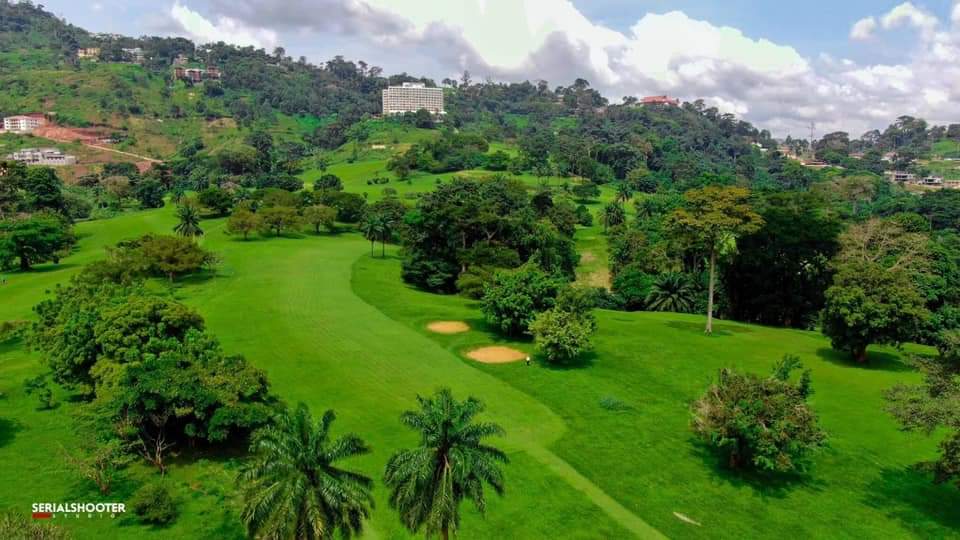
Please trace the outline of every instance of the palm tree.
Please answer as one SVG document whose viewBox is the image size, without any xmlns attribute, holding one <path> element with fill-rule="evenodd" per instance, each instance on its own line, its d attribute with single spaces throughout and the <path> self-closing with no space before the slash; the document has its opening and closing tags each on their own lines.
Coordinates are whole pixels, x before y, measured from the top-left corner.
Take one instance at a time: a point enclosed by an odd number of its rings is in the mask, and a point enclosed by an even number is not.
<svg viewBox="0 0 960 540">
<path fill-rule="evenodd" d="M 365 238 L 371 242 L 371 255 L 374 254 L 375 241 L 379 240 L 384 244 L 383 251 L 385 257 L 385 240 L 386 234 L 389 228 L 387 220 L 381 215 L 374 213 L 368 213 L 364 219 L 360 226 Z"/>
<path fill-rule="evenodd" d="M 626 182 L 620 182 L 616 184 L 616 195 L 615 200 L 619 203 L 623 203 L 628 201 L 632 198 L 633 194 L 633 188 Z"/>
<path fill-rule="evenodd" d="M 676 273 L 661 275 L 653 284 L 645 300 L 648 309 L 652 311 L 665 311 L 683 313 L 693 312 L 696 291 L 684 274 Z"/>
<path fill-rule="evenodd" d="M 335 467 L 335 463 L 344 459 L 369 453 L 369 447 L 356 435 L 347 435 L 335 440 L 330 440 L 329 429 L 336 416 L 333 411 L 327 410 L 316 425 L 307 406 L 300 402 L 294 411 L 287 410 L 276 418 L 272 424 L 255 432 L 251 446 L 254 457 L 240 472 L 236 480 L 243 488 L 244 506 L 241 517 L 251 538 L 301 539 L 312 540 L 333 538 L 338 529 L 344 538 L 361 532 L 363 519 L 368 518 L 373 504 L 371 493 L 372 480 L 365 475 Z"/>
<path fill-rule="evenodd" d="M 626 214 L 623 206 L 618 203 L 609 203 L 602 209 L 602 218 L 605 232 L 609 228 L 615 227 L 626 222 Z"/>
<path fill-rule="evenodd" d="M 459 527 L 459 504 L 465 498 L 470 498 L 481 513 L 485 510 L 483 486 L 487 484 L 498 494 L 502 495 L 504 488 L 502 471 L 498 465 L 508 463 L 508 457 L 497 448 L 483 444 L 484 438 L 503 434 L 503 429 L 496 424 L 471 421 L 483 408 L 483 404 L 472 396 L 462 403 L 455 400 L 449 389 L 442 389 L 430 398 L 418 397 L 420 411 L 408 411 L 402 414 L 400 422 L 422 434 L 420 446 L 398 452 L 391 457 L 386 466 L 384 477 L 385 484 L 391 489 L 390 504 L 399 512 L 401 520 L 413 534 L 424 528 L 428 537 L 438 534 L 445 540 Z"/>
<path fill-rule="evenodd" d="M 200 227 L 200 214 L 198 208 L 193 204 L 185 204 L 178 207 L 177 212 L 177 216 L 179 220 L 178 224 L 174 228 L 175 232 L 184 237 L 195 238 L 203 235 L 204 231 Z"/>
</svg>

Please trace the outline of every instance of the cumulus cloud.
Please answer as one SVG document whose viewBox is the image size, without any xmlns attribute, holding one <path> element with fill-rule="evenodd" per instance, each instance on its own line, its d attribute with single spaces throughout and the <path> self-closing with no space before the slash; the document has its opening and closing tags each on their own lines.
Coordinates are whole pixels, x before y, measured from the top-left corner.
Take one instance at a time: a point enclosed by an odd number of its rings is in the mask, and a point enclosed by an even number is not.
<svg viewBox="0 0 960 540">
<path fill-rule="evenodd" d="M 960 115 L 960 67 L 953 67 L 960 54 L 960 3 L 956 2 L 950 30 L 931 13 L 907 1 L 885 13 L 867 14 L 850 29 L 853 40 L 884 39 L 886 29 L 909 28 L 917 30 L 915 47 L 901 64 L 870 65 L 824 55 L 808 60 L 790 46 L 746 35 L 741 30 L 691 18 L 681 11 L 645 14 L 624 33 L 589 20 L 568 0 L 418 0 L 206 0 L 207 18 L 183 4 L 175 3 L 171 13 L 182 32 L 201 41 L 218 40 L 269 47 L 279 42 L 278 35 L 293 36 L 298 43 L 315 43 L 314 60 L 323 60 L 333 54 L 344 54 L 383 66 L 388 73 L 403 71 L 441 79 L 469 69 L 475 77 L 507 81 L 544 79 L 564 85 L 582 76 L 610 98 L 631 95 L 669 94 L 686 99 L 700 98 L 726 112 L 734 112 L 780 135 L 805 133 L 808 122 L 817 122 L 819 132 L 843 129 L 857 135 L 868 128 L 881 127 L 900 114 L 922 115 L 933 121 L 947 121 Z"/>
<path fill-rule="evenodd" d="M 859 20 L 851 27 L 850 38 L 857 40 L 865 40 L 871 38 L 877 27 L 877 21 L 875 17 L 871 16 Z"/>
<path fill-rule="evenodd" d="M 250 26 L 231 17 L 223 15 L 217 17 L 216 23 L 212 22 L 199 13 L 182 4 L 177 1 L 170 9 L 170 18 L 180 31 L 188 37 L 200 43 L 217 42 L 221 41 L 241 45 L 251 45 L 257 47 L 272 47 L 278 42 L 277 33 L 269 29 Z"/>
</svg>

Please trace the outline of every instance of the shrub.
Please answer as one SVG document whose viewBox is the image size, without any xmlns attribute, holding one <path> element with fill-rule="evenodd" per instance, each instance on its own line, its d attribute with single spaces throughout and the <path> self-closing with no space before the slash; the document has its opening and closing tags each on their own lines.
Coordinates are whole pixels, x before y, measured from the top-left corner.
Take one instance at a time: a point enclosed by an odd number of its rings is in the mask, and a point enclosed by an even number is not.
<svg viewBox="0 0 960 540">
<path fill-rule="evenodd" d="M 177 517 L 177 507 L 169 490 L 165 485 L 158 483 L 149 483 L 138 489 L 133 495 L 130 501 L 131 509 L 143 523 L 148 523 L 156 525 L 166 525 L 172 523 Z"/>
<path fill-rule="evenodd" d="M 561 286 L 560 281 L 539 269 L 536 265 L 528 264 L 514 271 L 502 271 L 496 273 L 491 283 L 485 286 L 482 302 L 482 310 L 488 322 L 507 335 L 516 336 L 526 333 L 537 314 L 553 307 Z"/>
<path fill-rule="evenodd" d="M 550 363 L 565 363 L 575 360 L 583 352 L 591 346 L 590 337 L 595 327 L 591 320 L 572 311 L 556 308 L 540 313 L 530 326 L 529 331 L 534 337 L 537 348 Z"/>
<path fill-rule="evenodd" d="M 763 377 L 750 373 L 739 373 L 731 369 L 720 369 L 719 378 L 692 407 L 692 429 L 703 441 L 712 446 L 724 457 L 730 468 L 752 467 L 763 471 L 792 472 L 805 470 L 810 454 L 825 444 L 826 435 L 819 426 L 817 417 L 806 401 L 811 393 L 809 371 L 805 371 L 797 384 L 789 382 L 790 373 L 801 366 L 798 357 L 786 356 L 774 366 L 771 376 Z"/>
</svg>

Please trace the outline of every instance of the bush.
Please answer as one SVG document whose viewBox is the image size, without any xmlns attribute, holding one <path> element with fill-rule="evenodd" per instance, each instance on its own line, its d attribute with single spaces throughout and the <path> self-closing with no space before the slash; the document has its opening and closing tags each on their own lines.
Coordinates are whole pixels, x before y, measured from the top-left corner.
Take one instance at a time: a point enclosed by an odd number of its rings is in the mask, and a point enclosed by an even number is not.
<svg viewBox="0 0 960 540">
<path fill-rule="evenodd" d="M 772 375 L 764 377 L 749 373 L 743 374 L 730 369 L 721 369 L 718 379 L 692 407 L 692 429 L 703 441 L 712 446 L 722 455 L 730 468 L 750 467 L 765 471 L 794 472 L 805 470 L 810 454 L 825 444 L 826 434 L 820 429 L 817 417 L 806 401 L 811 393 L 809 371 L 805 371 L 797 384 L 789 382 L 790 373 L 801 366 L 798 357 L 787 356 L 775 365 Z"/>
<path fill-rule="evenodd" d="M 565 363 L 575 360 L 580 354 L 591 346 L 590 337 L 595 328 L 591 320 L 572 311 L 568 311 L 560 308 L 556 308 L 539 314 L 530 326 L 529 331 L 534 337 L 537 348 L 550 363 Z"/>
<path fill-rule="evenodd" d="M 341 179 L 335 175 L 331 174 L 323 174 L 314 184 L 314 191 L 343 191 L 343 185 Z"/>
<path fill-rule="evenodd" d="M 558 279 L 547 274 L 531 263 L 513 271 L 502 271 L 496 273 L 491 283 L 485 286 L 482 302 L 482 310 L 488 322 L 505 334 L 512 336 L 518 336 L 528 332 L 529 327 L 538 313 L 551 309 L 555 304 L 561 285 Z"/>
<path fill-rule="evenodd" d="M 654 276 L 646 273 L 636 265 L 629 265 L 618 272 L 613 280 L 613 291 L 624 300 L 625 308 L 629 311 L 642 310 L 645 306 L 647 296 L 649 295 L 655 280 Z"/>
<path fill-rule="evenodd" d="M 130 501 L 130 506 L 135 515 L 139 517 L 141 522 L 157 525 L 166 525 L 172 523 L 176 518 L 178 513 L 175 502 L 169 490 L 165 485 L 158 483 L 151 483 L 143 486 L 134 493 Z"/>
</svg>

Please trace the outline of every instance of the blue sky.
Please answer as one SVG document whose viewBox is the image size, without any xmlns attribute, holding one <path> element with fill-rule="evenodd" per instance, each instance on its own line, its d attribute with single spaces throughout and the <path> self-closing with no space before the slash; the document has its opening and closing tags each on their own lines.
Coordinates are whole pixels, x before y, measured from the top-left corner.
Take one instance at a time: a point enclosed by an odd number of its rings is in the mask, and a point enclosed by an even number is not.
<svg viewBox="0 0 960 540">
<path fill-rule="evenodd" d="M 89 30 L 134 34 L 184 35 L 199 42 L 219 40 L 268 48 L 283 44 L 289 55 L 319 62 L 337 54 L 383 67 L 388 74 L 402 71 L 441 79 L 469 69 L 475 77 L 499 80 L 547 79 L 553 84 L 564 84 L 583 76 L 614 102 L 624 95 L 670 94 L 686 99 L 702 98 L 725 111 L 734 112 L 779 134 L 798 133 L 812 120 L 821 132 L 842 128 L 856 135 L 869 128 L 883 127 L 902 114 L 920 115 L 940 124 L 960 120 L 960 25 L 960 0 L 812 0 L 794 3 L 738 0 L 222 0 L 95 0 L 88 2 L 46 0 L 46 8 Z"/>
</svg>

